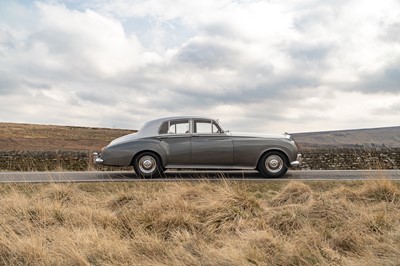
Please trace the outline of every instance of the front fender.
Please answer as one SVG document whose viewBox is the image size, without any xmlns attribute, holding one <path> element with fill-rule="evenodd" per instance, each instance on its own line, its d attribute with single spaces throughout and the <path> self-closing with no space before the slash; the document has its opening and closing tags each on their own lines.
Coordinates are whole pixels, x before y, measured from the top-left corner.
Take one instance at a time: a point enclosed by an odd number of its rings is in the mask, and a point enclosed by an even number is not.
<svg viewBox="0 0 400 266">
<path fill-rule="evenodd" d="M 234 165 L 241 167 L 246 168 L 250 167 L 255 169 L 257 167 L 259 160 L 265 153 L 273 150 L 283 152 L 288 157 L 289 163 L 296 159 L 297 153 L 297 147 L 287 140 L 283 139 L 276 139 L 254 138 L 239 138 L 237 137 L 233 139 L 234 151 Z"/>
<path fill-rule="evenodd" d="M 296 145 L 295 144 L 285 140 L 284 141 L 276 142 L 274 146 L 270 146 L 262 151 L 260 154 L 259 159 L 264 154 L 271 151 L 278 151 L 283 153 L 286 155 L 289 162 L 289 164 L 294 161 L 297 160 L 298 153 L 298 149 Z"/>
</svg>

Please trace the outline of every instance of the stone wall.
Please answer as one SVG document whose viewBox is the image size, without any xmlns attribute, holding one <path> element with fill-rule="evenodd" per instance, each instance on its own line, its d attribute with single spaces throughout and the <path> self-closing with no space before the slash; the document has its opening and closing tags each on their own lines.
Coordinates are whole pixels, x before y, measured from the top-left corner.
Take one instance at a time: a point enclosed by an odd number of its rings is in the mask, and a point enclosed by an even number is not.
<svg viewBox="0 0 400 266">
<path fill-rule="evenodd" d="M 86 151 L 0 151 L 0 171 L 76 171 L 99 170 L 118 170 L 129 169 L 127 168 L 123 168 L 100 166 L 93 163 L 92 152 Z"/>
<path fill-rule="evenodd" d="M 390 148 L 368 149 L 361 149 L 335 148 L 333 149 L 324 149 L 306 150 L 302 151 L 303 157 L 303 161 L 300 169 L 315 170 L 351 170 L 374 169 L 400 169 L 400 148 Z"/>
<path fill-rule="evenodd" d="M 299 169 L 316 170 L 347 170 L 370 169 L 400 169 L 400 148 L 388 149 L 337 149 L 324 149 L 306 150 L 302 151 L 303 157 L 303 163 Z M 92 153 L 87 151 L 0 151 L 0 171 L 64 171 L 109 170 L 132 170 L 131 166 L 126 168 L 108 167 L 95 165 L 92 161 Z"/>
</svg>

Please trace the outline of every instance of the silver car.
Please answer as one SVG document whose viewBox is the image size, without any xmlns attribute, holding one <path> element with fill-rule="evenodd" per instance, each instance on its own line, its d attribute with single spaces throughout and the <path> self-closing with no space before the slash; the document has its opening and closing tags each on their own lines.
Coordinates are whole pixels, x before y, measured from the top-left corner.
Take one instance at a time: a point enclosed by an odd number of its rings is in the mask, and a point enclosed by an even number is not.
<svg viewBox="0 0 400 266">
<path fill-rule="evenodd" d="M 100 154 L 94 153 L 94 159 L 97 164 L 116 166 L 133 166 L 137 175 L 144 178 L 157 177 L 167 169 L 171 168 L 176 169 L 257 169 L 265 177 L 282 177 L 287 171 L 290 166 L 298 166 L 302 160 L 295 143 L 288 134 L 279 135 L 235 134 L 223 129 L 217 120 L 205 117 L 180 116 L 162 118 L 150 121 L 144 124 L 140 130 L 136 133 L 123 136 L 114 140 L 107 146 L 103 148 Z"/>
</svg>

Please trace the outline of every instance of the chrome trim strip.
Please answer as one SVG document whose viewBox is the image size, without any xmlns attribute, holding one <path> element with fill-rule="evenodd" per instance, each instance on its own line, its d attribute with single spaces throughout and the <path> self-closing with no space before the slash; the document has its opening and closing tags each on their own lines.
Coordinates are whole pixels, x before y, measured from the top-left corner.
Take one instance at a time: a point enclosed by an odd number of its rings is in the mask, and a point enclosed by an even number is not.
<svg viewBox="0 0 400 266">
<path fill-rule="evenodd" d="M 226 170 L 253 170 L 257 168 L 250 166 L 227 166 L 221 165 L 217 166 L 213 165 L 168 165 L 164 167 L 168 169 L 199 169 Z"/>
</svg>

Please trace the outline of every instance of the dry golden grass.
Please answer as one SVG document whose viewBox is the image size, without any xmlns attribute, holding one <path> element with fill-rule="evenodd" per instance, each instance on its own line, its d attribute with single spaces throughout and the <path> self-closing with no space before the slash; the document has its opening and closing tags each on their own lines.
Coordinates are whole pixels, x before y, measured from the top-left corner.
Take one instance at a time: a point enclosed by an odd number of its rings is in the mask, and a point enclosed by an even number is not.
<svg viewBox="0 0 400 266">
<path fill-rule="evenodd" d="M 37 185 L 1 185 L 0 190 L 0 265 L 311 265 L 400 265 L 400 187 L 398 183 L 383 180 L 352 183 L 315 182 L 265 183 L 225 182 L 171 183 L 61 184 Z"/>
<path fill-rule="evenodd" d="M 135 130 L 114 129 L 106 128 L 96 128 L 82 127 L 66 126 L 44 125 L 29 124 L 9 123 L 0 123 L 0 135 L 1 151 L 24 150 L 32 151 L 33 150 L 74 150 L 86 150 L 91 151 L 98 150 L 109 143 L 112 140 L 118 137 L 135 132 Z"/>
</svg>

